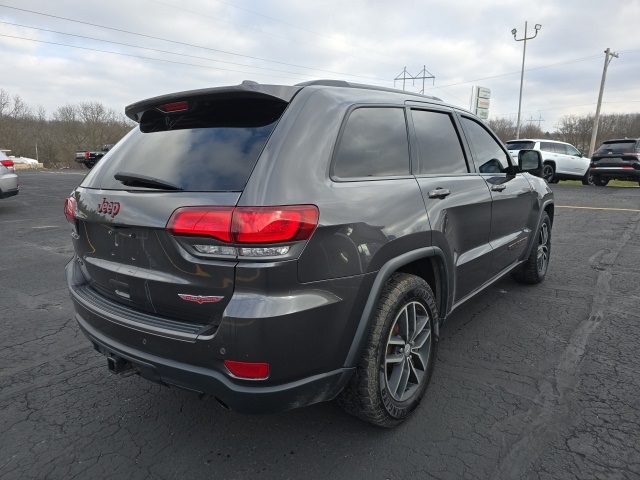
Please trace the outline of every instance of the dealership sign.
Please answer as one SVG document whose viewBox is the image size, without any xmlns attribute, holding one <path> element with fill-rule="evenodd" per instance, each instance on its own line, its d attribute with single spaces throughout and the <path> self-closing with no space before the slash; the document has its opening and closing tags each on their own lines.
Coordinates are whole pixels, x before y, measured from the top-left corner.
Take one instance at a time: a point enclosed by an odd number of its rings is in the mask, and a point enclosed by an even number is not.
<svg viewBox="0 0 640 480">
<path fill-rule="evenodd" d="M 486 120 L 488 117 L 490 104 L 491 90 L 487 88 L 483 87 L 474 86 L 472 92 L 471 111 L 479 117 Z"/>
</svg>

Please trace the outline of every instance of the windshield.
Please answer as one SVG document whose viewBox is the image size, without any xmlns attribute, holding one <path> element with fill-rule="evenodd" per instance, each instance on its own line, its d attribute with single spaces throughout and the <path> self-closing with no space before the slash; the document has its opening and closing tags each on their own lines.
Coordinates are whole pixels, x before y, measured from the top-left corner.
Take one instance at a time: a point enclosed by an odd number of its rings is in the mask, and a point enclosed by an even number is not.
<svg viewBox="0 0 640 480">
<path fill-rule="evenodd" d="M 243 189 L 255 164 L 278 120 L 287 104 L 283 102 L 278 103 L 244 99 L 240 101 L 209 102 L 192 113 L 167 116 L 152 110 L 145 112 L 139 128 L 133 130 L 109 152 L 84 180 L 82 187 L 118 190 L 148 190 L 152 185 L 139 180 L 151 178 L 156 182 L 172 185 L 173 189 L 187 191 L 239 191 Z M 125 182 L 127 187 L 116 177 L 119 172 L 138 180 Z"/>
</svg>

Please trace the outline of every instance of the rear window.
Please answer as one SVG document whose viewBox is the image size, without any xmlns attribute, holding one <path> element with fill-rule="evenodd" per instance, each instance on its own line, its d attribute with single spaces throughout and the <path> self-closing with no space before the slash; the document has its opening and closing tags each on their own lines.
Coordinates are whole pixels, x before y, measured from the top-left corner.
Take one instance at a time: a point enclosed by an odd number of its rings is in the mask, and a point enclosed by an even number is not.
<svg viewBox="0 0 640 480">
<path fill-rule="evenodd" d="M 508 150 L 514 150 L 533 149 L 535 145 L 535 142 L 527 141 L 521 141 L 519 142 L 508 142 L 507 141 L 506 146 Z"/>
<path fill-rule="evenodd" d="M 607 152 L 609 151 L 618 153 L 631 152 L 637 151 L 636 144 L 635 140 L 630 140 L 628 141 L 615 142 L 609 143 L 605 143 L 601 145 L 598 149 L 596 153 L 601 152 Z"/>
<path fill-rule="evenodd" d="M 243 189 L 269 137 L 288 103 L 278 100 L 247 98 L 200 102 L 192 113 L 166 115 L 156 110 L 145 111 L 139 126 L 132 131 L 104 157 L 85 179 L 82 185 L 87 188 L 141 190 L 148 190 L 144 187 L 125 186 L 113 176 L 119 172 L 150 177 L 171 183 L 186 191 L 239 191 Z"/>
</svg>

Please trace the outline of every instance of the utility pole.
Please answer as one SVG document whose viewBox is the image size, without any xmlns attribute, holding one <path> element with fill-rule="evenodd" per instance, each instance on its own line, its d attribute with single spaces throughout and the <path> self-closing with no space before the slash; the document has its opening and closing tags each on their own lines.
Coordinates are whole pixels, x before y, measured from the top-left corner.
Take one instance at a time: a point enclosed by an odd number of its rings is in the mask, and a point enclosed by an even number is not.
<svg viewBox="0 0 640 480">
<path fill-rule="evenodd" d="M 515 41 L 524 41 L 523 53 L 520 86 L 519 101 L 517 121 L 516 135 L 516 139 L 519 139 L 520 130 L 521 110 L 522 97 L 523 83 L 524 70 L 526 50 L 526 42 L 536 37 L 541 27 L 540 23 L 535 25 L 535 34 L 531 37 L 527 37 L 527 23 L 525 20 L 525 34 L 523 38 L 519 39 L 516 38 L 517 31 L 514 27 L 511 32 L 513 36 Z"/>
<path fill-rule="evenodd" d="M 431 79 L 435 82 L 435 77 L 431 73 L 426 70 L 426 66 L 423 66 L 423 70 L 416 76 L 409 74 L 405 66 L 403 70 L 394 80 L 394 88 L 396 81 L 402 80 L 402 89 L 405 90 L 405 80 L 411 80 L 413 85 L 415 86 L 415 80 L 422 80 L 422 89 L 419 93 L 424 94 L 425 86 L 425 79 Z"/>
<path fill-rule="evenodd" d="M 593 157 L 598 130 L 601 107 L 604 89 L 607 70 L 608 66 L 613 57 L 619 58 L 619 54 L 615 52 L 611 52 L 609 47 L 604 51 L 605 55 L 605 59 L 603 72 L 599 94 L 592 133 L 592 135 L 589 150 L 589 157 Z"/>
<path fill-rule="evenodd" d="M 538 119 L 534 119 L 532 116 L 526 121 L 532 124 L 537 122 L 538 124 L 538 128 L 542 127 L 541 126 L 541 122 L 545 121 L 540 115 Z"/>
</svg>

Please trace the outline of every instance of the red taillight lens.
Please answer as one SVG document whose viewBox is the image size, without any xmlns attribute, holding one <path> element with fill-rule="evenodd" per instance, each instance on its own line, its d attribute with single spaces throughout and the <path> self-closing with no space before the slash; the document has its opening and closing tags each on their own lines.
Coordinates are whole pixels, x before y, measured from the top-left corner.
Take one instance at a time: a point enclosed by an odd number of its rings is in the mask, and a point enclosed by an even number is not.
<svg viewBox="0 0 640 480">
<path fill-rule="evenodd" d="M 77 217 L 76 213 L 77 205 L 76 200 L 73 196 L 69 196 L 71 197 L 66 198 L 64 208 L 64 214 L 67 220 L 71 223 L 75 224 L 77 221 Z"/>
<path fill-rule="evenodd" d="M 172 233 L 180 235 L 203 236 L 212 237 L 227 243 L 244 244 L 268 244 L 304 240 L 309 238 L 318 224 L 319 215 L 317 207 L 312 205 L 299 205 L 295 206 L 255 207 L 185 207 L 177 209 L 172 215 L 167 225 L 167 229 Z"/>
<path fill-rule="evenodd" d="M 172 233 L 180 235 L 205 236 L 212 237 L 227 243 L 231 241 L 230 229 L 233 210 L 233 207 L 184 207 L 176 210 L 172 215 L 167 225 L 167 229 Z"/>
<path fill-rule="evenodd" d="M 165 113 L 179 112 L 188 110 L 189 105 L 187 101 L 181 101 L 179 102 L 175 102 L 161 105 L 157 108 L 161 111 Z"/>
<path fill-rule="evenodd" d="M 0 163 L 4 166 L 8 168 L 8 167 L 12 167 L 14 166 L 14 162 L 12 160 L 6 159 L 8 160 L 1 160 Z"/>
<path fill-rule="evenodd" d="M 314 206 L 306 205 L 302 206 L 266 207 L 239 207 L 234 211 L 232 227 L 232 233 L 237 243 L 254 244 L 276 243 L 308 239 L 316 228 L 318 221 L 318 209 Z"/>
<path fill-rule="evenodd" d="M 237 377 L 256 380 L 269 378 L 270 366 L 268 363 L 262 363 L 242 362 L 229 360 L 225 360 L 224 364 L 231 374 Z"/>
</svg>

